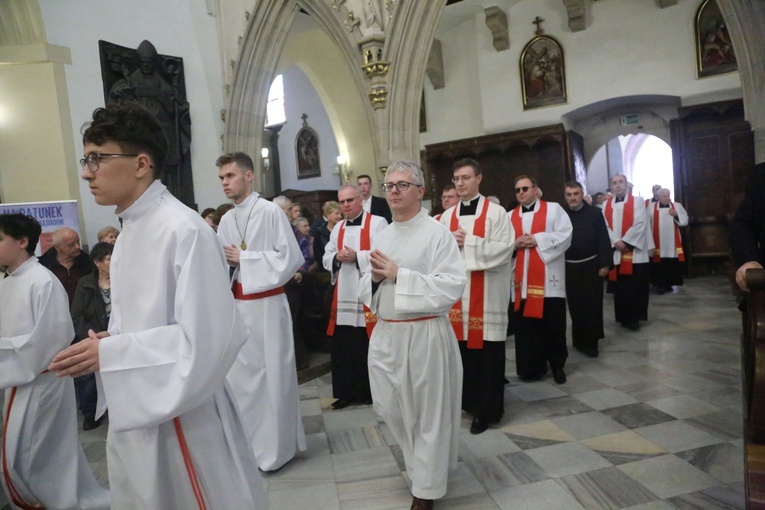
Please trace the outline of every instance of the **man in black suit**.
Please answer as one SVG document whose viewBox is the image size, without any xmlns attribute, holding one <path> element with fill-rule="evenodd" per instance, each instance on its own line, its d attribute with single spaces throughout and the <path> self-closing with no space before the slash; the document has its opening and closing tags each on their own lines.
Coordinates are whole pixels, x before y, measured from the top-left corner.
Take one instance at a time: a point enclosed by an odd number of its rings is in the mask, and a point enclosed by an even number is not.
<svg viewBox="0 0 765 510">
<path fill-rule="evenodd" d="M 362 206 L 364 211 L 371 214 L 385 218 L 385 219 L 389 225 L 392 221 L 392 214 L 387 202 L 386 199 L 372 195 L 372 190 L 371 177 L 365 174 L 357 177 L 357 186 L 363 200 Z"/>
</svg>

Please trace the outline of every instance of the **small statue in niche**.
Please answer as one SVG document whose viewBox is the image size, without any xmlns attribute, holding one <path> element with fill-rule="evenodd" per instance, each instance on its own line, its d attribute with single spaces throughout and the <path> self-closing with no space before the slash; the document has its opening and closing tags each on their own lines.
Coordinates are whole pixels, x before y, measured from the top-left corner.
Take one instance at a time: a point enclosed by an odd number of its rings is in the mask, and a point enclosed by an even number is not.
<svg viewBox="0 0 765 510">
<path fill-rule="evenodd" d="M 195 207 L 192 176 L 190 147 L 191 139 L 191 123 L 189 111 L 189 104 L 186 100 L 183 60 L 179 58 L 159 55 L 152 42 L 144 40 L 135 51 L 99 40 L 106 103 L 121 100 L 129 100 L 137 102 L 153 113 L 164 129 L 168 142 L 168 155 L 162 177 L 163 182 L 173 195 L 190 207 Z"/>
<path fill-rule="evenodd" d="M 364 17 L 367 29 L 372 32 L 382 32 L 383 29 L 381 16 L 379 6 L 377 0 L 366 0 L 364 7 Z"/>
</svg>

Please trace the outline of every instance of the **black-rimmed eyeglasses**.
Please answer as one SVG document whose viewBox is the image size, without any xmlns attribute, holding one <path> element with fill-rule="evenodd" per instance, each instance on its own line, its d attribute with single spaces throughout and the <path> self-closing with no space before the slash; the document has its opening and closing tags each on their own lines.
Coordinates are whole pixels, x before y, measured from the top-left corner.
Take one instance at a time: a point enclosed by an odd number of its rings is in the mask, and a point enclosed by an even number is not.
<svg viewBox="0 0 765 510">
<path fill-rule="evenodd" d="M 391 192 L 395 188 L 401 192 L 408 190 L 410 186 L 417 186 L 417 187 L 421 186 L 415 183 L 411 183 L 406 181 L 400 181 L 395 183 L 382 183 L 381 188 L 383 192 Z"/>
<path fill-rule="evenodd" d="M 516 187 L 515 190 L 516 193 L 527 192 L 527 191 L 536 186 L 522 186 L 520 187 Z"/>
<path fill-rule="evenodd" d="M 134 157 L 138 156 L 140 154 L 116 153 L 105 153 L 91 152 L 85 157 L 80 159 L 80 166 L 83 171 L 86 165 L 90 171 L 94 173 L 99 170 L 99 163 L 102 158 Z"/>
</svg>

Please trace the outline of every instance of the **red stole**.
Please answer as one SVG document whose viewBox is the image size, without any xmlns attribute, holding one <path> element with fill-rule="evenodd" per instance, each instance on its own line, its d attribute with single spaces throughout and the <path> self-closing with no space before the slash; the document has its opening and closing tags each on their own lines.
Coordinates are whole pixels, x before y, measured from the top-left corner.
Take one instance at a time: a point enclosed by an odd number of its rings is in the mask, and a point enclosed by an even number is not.
<svg viewBox="0 0 765 510">
<path fill-rule="evenodd" d="M 361 233 L 359 251 L 369 251 L 371 247 L 370 227 L 372 214 L 365 214 Z M 333 336 L 336 325 L 338 309 L 338 300 L 339 280 L 335 286 L 330 314 L 329 322 L 326 334 L 329 336 Z M 366 305 L 364 305 L 364 313 L 367 333 L 369 338 L 376 323 L 376 317 Z M 338 252 L 344 248 L 344 236 L 347 219 L 338 227 L 340 228 L 337 242 Z"/>
<path fill-rule="evenodd" d="M 543 319 L 544 301 L 544 290 L 546 269 L 537 249 L 520 249 L 516 254 L 515 281 L 514 285 L 515 295 L 514 310 L 519 311 L 522 297 L 523 276 L 526 264 L 528 263 L 527 296 L 523 317 Z M 546 219 L 548 207 L 545 201 L 539 200 L 539 210 L 534 213 L 530 235 L 546 231 Z M 515 231 L 516 237 L 523 234 L 521 205 L 519 205 L 513 212 L 511 216 L 511 223 Z"/>
<path fill-rule="evenodd" d="M 622 225 L 621 238 L 633 226 L 634 220 L 634 196 L 628 195 L 624 202 L 622 221 Z M 633 252 L 621 252 L 621 259 L 618 268 L 618 274 L 629 275 L 633 275 Z M 606 220 L 610 229 L 613 230 L 613 203 L 616 199 L 615 197 L 606 202 L 605 211 Z M 609 273 L 609 280 L 616 281 L 617 277 L 617 268 L 613 268 Z"/>
<path fill-rule="evenodd" d="M 485 275 L 484 271 L 472 271 L 471 274 L 467 345 L 467 349 L 483 349 L 484 296 Z M 463 318 L 462 299 L 460 298 L 453 306 L 448 315 L 458 340 L 464 341 L 463 328 Z M 482 208 L 474 223 L 472 234 L 477 237 L 485 238 L 487 213 L 489 206 L 489 200 L 484 198 Z M 454 209 L 451 218 L 450 231 L 454 232 L 459 228 L 458 205 Z"/>
<path fill-rule="evenodd" d="M 660 244 L 659 217 L 660 213 L 659 208 L 659 203 L 657 200 L 654 204 L 653 225 L 653 234 L 655 247 L 653 254 L 653 263 L 659 263 L 661 256 Z M 675 221 L 673 220 L 675 243 L 675 249 L 677 257 L 680 262 L 684 262 L 685 258 L 682 245 L 679 227 Z M 675 210 L 673 202 L 669 203 L 671 209 Z"/>
</svg>

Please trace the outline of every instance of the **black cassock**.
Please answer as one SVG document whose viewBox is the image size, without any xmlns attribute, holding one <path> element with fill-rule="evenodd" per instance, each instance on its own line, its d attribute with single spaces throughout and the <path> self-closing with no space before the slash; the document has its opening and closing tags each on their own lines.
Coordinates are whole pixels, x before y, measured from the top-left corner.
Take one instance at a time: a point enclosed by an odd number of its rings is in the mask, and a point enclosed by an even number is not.
<svg viewBox="0 0 765 510">
<path fill-rule="evenodd" d="M 613 263 L 613 253 L 604 216 L 600 208 L 584 203 L 582 207 L 575 211 L 566 209 L 573 227 L 572 242 L 565 255 L 566 261 L 566 288 L 567 300 L 572 323 L 572 342 L 574 347 L 581 350 L 597 350 L 599 339 L 604 338 L 603 321 L 603 291 L 604 279 L 598 276 L 598 270 L 603 267 L 611 267 Z"/>
</svg>

